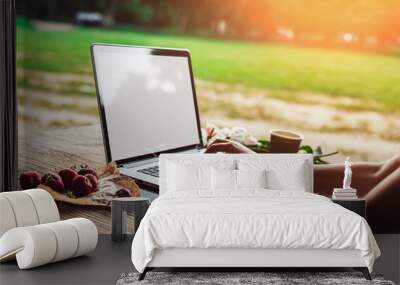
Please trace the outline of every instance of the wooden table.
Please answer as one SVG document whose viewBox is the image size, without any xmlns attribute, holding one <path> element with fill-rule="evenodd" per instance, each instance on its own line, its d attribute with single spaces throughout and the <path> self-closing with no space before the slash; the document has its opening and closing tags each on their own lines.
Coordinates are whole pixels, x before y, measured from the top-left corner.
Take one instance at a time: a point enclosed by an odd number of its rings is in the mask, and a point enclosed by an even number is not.
<svg viewBox="0 0 400 285">
<path fill-rule="evenodd" d="M 31 127 L 20 130 L 19 141 L 19 172 L 30 170 L 36 170 L 42 175 L 47 172 L 52 172 L 75 165 L 87 164 L 94 168 L 105 164 L 105 157 L 103 145 L 100 125 L 85 126 L 61 129 L 42 129 Z M 66 219 L 76 217 L 83 217 L 92 220 L 97 226 L 99 233 L 104 234 L 111 234 L 111 212 L 109 208 L 103 208 L 71 205 L 64 203 L 57 203 L 62 219 Z"/>
</svg>

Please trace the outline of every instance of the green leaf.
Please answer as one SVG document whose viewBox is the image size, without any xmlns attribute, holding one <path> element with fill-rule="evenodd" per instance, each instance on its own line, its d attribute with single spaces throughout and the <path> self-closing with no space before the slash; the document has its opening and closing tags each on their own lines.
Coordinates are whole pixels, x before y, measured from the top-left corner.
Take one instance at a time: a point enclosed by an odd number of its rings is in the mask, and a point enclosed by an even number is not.
<svg viewBox="0 0 400 285">
<path fill-rule="evenodd" d="M 314 152 L 311 146 L 307 145 L 303 145 L 298 149 L 304 153 L 314 154 L 312 153 Z"/>
</svg>

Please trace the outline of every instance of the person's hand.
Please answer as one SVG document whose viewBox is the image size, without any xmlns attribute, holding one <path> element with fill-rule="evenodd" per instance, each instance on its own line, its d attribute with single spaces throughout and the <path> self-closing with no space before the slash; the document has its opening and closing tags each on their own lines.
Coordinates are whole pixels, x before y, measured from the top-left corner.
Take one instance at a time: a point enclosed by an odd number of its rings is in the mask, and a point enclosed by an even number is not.
<svg viewBox="0 0 400 285">
<path fill-rule="evenodd" d="M 245 153 L 249 154 L 252 153 L 256 153 L 242 144 L 237 142 L 224 139 L 217 139 L 209 145 L 206 150 L 205 153 L 216 153 L 220 152 L 225 153 Z"/>
</svg>

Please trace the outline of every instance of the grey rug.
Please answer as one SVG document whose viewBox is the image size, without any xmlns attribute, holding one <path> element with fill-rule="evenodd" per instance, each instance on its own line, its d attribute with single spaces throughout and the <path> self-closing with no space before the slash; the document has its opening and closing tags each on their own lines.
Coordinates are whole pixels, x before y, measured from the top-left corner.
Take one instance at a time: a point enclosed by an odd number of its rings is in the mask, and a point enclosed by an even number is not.
<svg viewBox="0 0 400 285">
<path fill-rule="evenodd" d="M 378 275 L 372 275 L 373 281 L 366 280 L 361 273 L 357 272 L 148 272 L 144 280 L 138 282 L 138 273 L 134 273 L 122 274 L 116 285 L 151 284 L 155 284 L 159 285 L 168 284 L 176 285 L 191 284 L 211 284 L 215 285 L 220 284 L 224 285 L 239 284 L 282 284 L 286 285 L 299 284 L 326 284 L 330 285 L 349 284 L 363 284 L 396 285 L 392 281 L 384 280 L 382 276 Z"/>
</svg>

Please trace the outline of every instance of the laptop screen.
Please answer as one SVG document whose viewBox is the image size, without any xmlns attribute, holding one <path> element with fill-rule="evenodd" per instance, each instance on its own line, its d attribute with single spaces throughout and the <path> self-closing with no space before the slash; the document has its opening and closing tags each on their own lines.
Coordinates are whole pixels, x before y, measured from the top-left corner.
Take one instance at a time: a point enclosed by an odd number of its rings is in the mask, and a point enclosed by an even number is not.
<svg viewBox="0 0 400 285">
<path fill-rule="evenodd" d="M 197 145 L 201 144 L 198 125 L 197 108 L 194 94 L 188 54 L 183 53 L 159 55 L 152 49 L 122 46 L 92 45 L 92 52 L 95 68 L 98 92 L 102 110 L 103 128 L 106 127 L 109 147 L 109 160 L 117 161 Z"/>
</svg>

